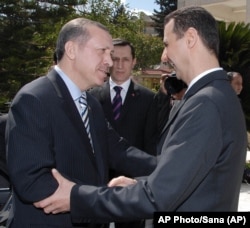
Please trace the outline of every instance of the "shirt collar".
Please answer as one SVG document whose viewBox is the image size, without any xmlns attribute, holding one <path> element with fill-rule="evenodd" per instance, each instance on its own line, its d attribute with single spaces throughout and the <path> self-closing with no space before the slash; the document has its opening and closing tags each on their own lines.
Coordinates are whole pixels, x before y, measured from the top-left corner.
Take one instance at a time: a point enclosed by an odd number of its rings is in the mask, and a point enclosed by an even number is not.
<svg viewBox="0 0 250 228">
<path fill-rule="evenodd" d="M 54 68 L 62 79 L 66 85 L 74 101 L 78 100 L 82 93 L 81 91 L 69 77 L 60 69 L 58 65 L 57 64 Z"/>
<path fill-rule="evenodd" d="M 213 68 L 205 71 L 195 77 L 190 83 L 186 91 L 185 92 L 186 94 L 188 90 L 199 80 L 208 74 L 215 71 L 222 70 L 224 70 L 220 67 L 216 67 L 218 68 Z"/>
<path fill-rule="evenodd" d="M 123 88 L 123 91 L 124 89 L 126 93 L 127 92 L 131 81 L 131 78 L 130 78 L 121 84 L 119 85 L 114 82 L 110 76 L 109 82 L 110 84 L 110 89 L 112 90 L 115 86 L 119 86 Z"/>
</svg>

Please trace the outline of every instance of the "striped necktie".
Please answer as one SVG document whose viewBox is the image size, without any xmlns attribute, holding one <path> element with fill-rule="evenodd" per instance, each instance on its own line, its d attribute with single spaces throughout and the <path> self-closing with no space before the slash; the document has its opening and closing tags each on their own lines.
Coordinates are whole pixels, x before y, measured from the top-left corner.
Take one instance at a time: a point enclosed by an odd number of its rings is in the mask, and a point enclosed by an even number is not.
<svg viewBox="0 0 250 228">
<path fill-rule="evenodd" d="M 116 92 L 116 94 L 114 98 L 113 97 L 112 107 L 114 116 L 114 120 L 118 120 L 119 119 L 122 105 L 122 98 L 120 94 L 120 93 L 122 89 L 123 88 L 119 86 L 115 86 L 114 89 Z"/>
<path fill-rule="evenodd" d="M 81 108 L 81 114 L 82 120 L 85 126 L 86 131 L 90 140 L 92 146 L 92 140 L 90 132 L 89 118 L 88 113 L 88 108 L 87 104 L 86 93 L 84 92 L 79 99 L 79 103 Z"/>
</svg>

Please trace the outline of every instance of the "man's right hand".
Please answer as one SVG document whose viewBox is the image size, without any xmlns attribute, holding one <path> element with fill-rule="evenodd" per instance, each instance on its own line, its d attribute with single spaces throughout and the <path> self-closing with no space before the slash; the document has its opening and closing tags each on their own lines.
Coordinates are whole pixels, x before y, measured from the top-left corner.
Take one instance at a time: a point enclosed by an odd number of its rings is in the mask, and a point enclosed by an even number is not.
<svg viewBox="0 0 250 228">
<path fill-rule="evenodd" d="M 118 176 L 120 177 L 114 178 L 108 183 L 108 187 L 113 187 L 118 186 L 125 187 L 129 185 L 137 183 L 138 182 L 134 179 L 123 176 Z"/>
</svg>

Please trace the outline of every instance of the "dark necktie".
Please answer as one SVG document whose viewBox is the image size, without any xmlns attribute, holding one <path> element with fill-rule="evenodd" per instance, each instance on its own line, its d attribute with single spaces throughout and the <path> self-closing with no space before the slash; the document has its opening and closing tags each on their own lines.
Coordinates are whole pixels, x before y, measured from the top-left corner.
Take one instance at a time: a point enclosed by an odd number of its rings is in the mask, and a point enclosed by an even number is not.
<svg viewBox="0 0 250 228">
<path fill-rule="evenodd" d="M 119 86 L 115 86 L 114 89 L 116 92 L 116 94 L 113 100 L 112 105 L 114 117 L 114 120 L 118 120 L 119 119 L 122 105 L 122 98 L 120 94 L 120 93 L 122 89 L 123 88 Z"/>
<path fill-rule="evenodd" d="M 92 141 L 90 131 L 89 121 L 88 110 L 86 97 L 86 93 L 84 92 L 79 99 L 79 101 L 81 109 L 81 114 L 82 120 L 85 126 L 86 131 L 90 140 L 92 146 Z"/>
</svg>

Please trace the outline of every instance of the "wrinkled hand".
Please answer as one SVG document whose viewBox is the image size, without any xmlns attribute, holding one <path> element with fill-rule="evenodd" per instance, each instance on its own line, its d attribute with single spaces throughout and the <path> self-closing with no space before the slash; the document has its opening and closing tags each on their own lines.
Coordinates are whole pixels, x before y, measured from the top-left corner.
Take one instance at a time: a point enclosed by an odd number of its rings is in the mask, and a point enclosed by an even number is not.
<svg viewBox="0 0 250 228">
<path fill-rule="evenodd" d="M 54 177 L 58 182 L 59 185 L 56 191 L 50 196 L 38 202 L 34 202 L 34 206 L 38 208 L 42 208 L 46 214 L 53 213 L 51 214 L 64 213 L 70 211 L 70 197 L 71 189 L 76 184 L 72 182 L 63 177 L 56 169 L 52 169 L 52 173 Z"/>
<path fill-rule="evenodd" d="M 125 186 L 131 185 L 136 183 L 138 182 L 134 179 L 123 176 L 118 176 L 120 177 L 114 178 L 108 183 L 108 187 L 112 187 L 116 186 L 127 187 Z"/>
</svg>

